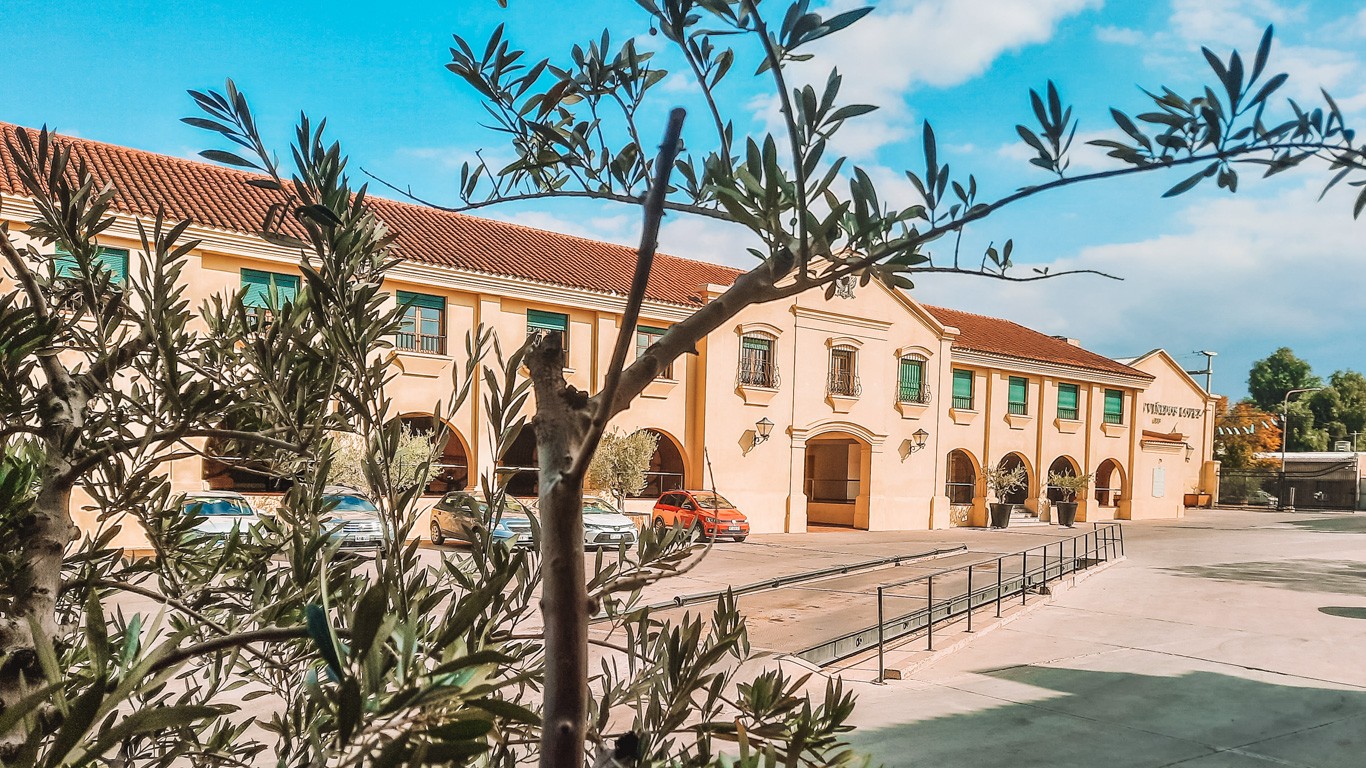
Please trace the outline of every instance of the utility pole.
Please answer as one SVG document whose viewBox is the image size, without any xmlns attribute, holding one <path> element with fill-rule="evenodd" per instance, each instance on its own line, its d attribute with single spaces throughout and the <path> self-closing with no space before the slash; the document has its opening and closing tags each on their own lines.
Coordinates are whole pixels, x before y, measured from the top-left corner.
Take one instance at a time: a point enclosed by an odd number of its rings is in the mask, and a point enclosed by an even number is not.
<svg viewBox="0 0 1366 768">
<path fill-rule="evenodd" d="M 1214 351 L 1202 351 L 1194 351 L 1193 354 L 1203 355 L 1206 359 L 1206 364 L 1203 370 L 1189 370 L 1185 372 L 1192 375 L 1205 375 L 1205 390 L 1207 394 L 1212 393 L 1212 359 L 1219 354 Z"/>
<path fill-rule="evenodd" d="M 1313 387 L 1311 388 L 1298 388 L 1288 390 L 1283 398 L 1282 421 L 1282 442 L 1280 479 L 1278 496 L 1280 508 L 1293 511 L 1293 506 L 1286 506 L 1286 451 L 1289 426 L 1288 401 L 1292 395 L 1296 394 L 1321 390 L 1324 387 Z"/>
</svg>

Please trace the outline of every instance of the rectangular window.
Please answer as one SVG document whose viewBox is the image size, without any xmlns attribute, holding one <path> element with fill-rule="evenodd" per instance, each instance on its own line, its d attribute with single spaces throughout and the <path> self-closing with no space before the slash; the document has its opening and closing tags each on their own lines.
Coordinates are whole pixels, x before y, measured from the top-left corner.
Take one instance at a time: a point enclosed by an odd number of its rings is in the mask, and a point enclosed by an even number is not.
<svg viewBox="0 0 1366 768">
<path fill-rule="evenodd" d="M 1103 419 L 1104 423 L 1113 424 L 1123 424 L 1123 408 L 1124 396 L 1121 390 L 1106 389 L 1104 395 L 1104 404 Z"/>
<path fill-rule="evenodd" d="M 404 291 L 396 291 L 397 304 L 405 309 L 396 341 L 398 349 L 441 355 L 445 354 L 445 306 L 446 302 L 444 297 Z"/>
<path fill-rule="evenodd" d="M 111 284 L 120 285 L 126 283 L 129 267 L 129 251 L 126 249 L 98 247 L 94 263 L 97 269 L 109 272 Z M 64 249 L 58 248 L 54 256 L 55 273 L 58 278 L 79 278 L 79 267 L 75 257 Z"/>
<path fill-rule="evenodd" d="M 972 371 L 959 369 L 953 369 L 953 386 L 952 407 L 957 409 L 972 410 L 974 397 L 974 375 Z"/>
<path fill-rule="evenodd" d="M 246 291 L 242 301 L 247 310 L 248 316 L 259 321 L 269 321 L 272 311 L 294 301 L 297 295 L 299 284 L 299 276 L 243 268 L 241 272 L 241 285 Z"/>
<path fill-rule="evenodd" d="M 667 329 L 642 325 L 637 327 L 636 336 L 636 356 L 638 360 L 644 354 L 648 348 L 659 341 Z M 663 367 L 656 378 L 674 380 L 672 361 Z"/>
<path fill-rule="evenodd" d="M 743 385 L 774 389 L 778 387 L 778 374 L 774 358 L 774 338 L 760 334 L 742 336 L 740 355 L 739 383 Z"/>
<path fill-rule="evenodd" d="M 1079 415 L 1078 410 L 1078 385 L 1069 383 L 1059 383 L 1058 388 L 1057 417 L 1064 420 L 1077 420 Z"/>
<path fill-rule="evenodd" d="M 531 309 L 527 309 L 527 332 L 529 337 L 533 336 L 544 337 L 551 334 L 557 335 L 567 360 L 568 354 L 568 335 L 569 319 L 567 314 Z"/>
<path fill-rule="evenodd" d="M 1027 414 L 1027 400 L 1028 384 L 1027 379 L 1020 377 L 1009 377 L 1008 384 L 1008 414 L 1023 415 Z"/>
<path fill-rule="evenodd" d="M 924 374 L 925 360 L 913 357 L 903 357 L 900 361 L 898 396 L 899 402 L 914 403 L 925 403 L 927 399 L 927 394 L 924 387 Z"/>
<path fill-rule="evenodd" d="M 849 347 L 835 347 L 831 349 L 828 389 L 829 394 L 850 397 L 857 397 L 861 392 L 861 388 L 856 371 L 857 350 Z"/>
</svg>

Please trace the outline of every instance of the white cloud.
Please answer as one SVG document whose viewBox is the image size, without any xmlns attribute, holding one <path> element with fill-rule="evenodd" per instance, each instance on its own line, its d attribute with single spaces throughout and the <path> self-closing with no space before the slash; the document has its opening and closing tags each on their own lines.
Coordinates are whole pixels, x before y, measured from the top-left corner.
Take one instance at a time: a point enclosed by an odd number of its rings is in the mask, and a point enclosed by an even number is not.
<svg viewBox="0 0 1366 768">
<path fill-rule="evenodd" d="M 815 57 L 794 70 L 799 78 L 822 84 L 831 67 L 859 75 L 845 80 L 842 102 L 879 105 L 878 111 L 847 124 L 837 136 L 839 152 L 864 160 L 882 147 L 906 138 L 911 116 L 905 98 L 915 88 L 956 86 L 982 74 L 1003 54 L 1050 39 L 1059 20 L 1099 5 L 1101 0 L 996 0 L 988 5 L 970 0 L 891 0 L 878 5 L 874 12 L 848 29 L 810 45 L 806 51 Z M 865 4 L 861 0 L 837 0 L 827 14 Z M 759 104 L 764 111 L 772 108 L 767 102 Z"/>
<path fill-rule="evenodd" d="M 1117 355 L 1137 354 L 1158 346 L 1180 351 L 1210 347 L 1225 353 L 1226 371 L 1246 371 L 1245 363 L 1283 345 L 1309 352 L 1316 365 L 1327 370 L 1361 364 L 1366 348 L 1357 324 L 1366 313 L 1366 292 L 1361 291 L 1362 223 L 1351 219 L 1349 195 L 1335 193 L 1316 204 L 1319 186 L 1311 182 L 1268 198 L 1228 196 L 1193 202 L 1177 218 L 1177 231 L 1144 241 L 1093 246 L 1047 265 L 1054 271 L 1083 268 L 1101 270 L 1124 278 L 1122 283 L 1089 276 L 1066 277 L 1025 284 L 998 283 L 979 278 L 920 278 L 917 299 L 1008 318 L 1044 332 L 1079 338 L 1089 349 Z M 1017 274 L 1031 274 L 1023 264 Z M 1224 387 L 1238 392 L 1236 383 Z"/>
<path fill-rule="evenodd" d="M 1267 24 L 1284 24 L 1299 14 L 1271 0 L 1172 0 L 1172 12 L 1169 24 L 1171 29 L 1186 41 L 1203 45 L 1245 45 L 1258 40 Z"/>
<path fill-rule="evenodd" d="M 1142 32 L 1135 29 L 1112 26 L 1102 26 L 1096 29 L 1096 38 L 1103 42 L 1120 45 L 1135 46 L 1143 44 L 1149 38 Z"/>
<path fill-rule="evenodd" d="M 1068 173 L 1072 175 L 1119 167 L 1119 162 L 1107 156 L 1107 149 L 1090 145 L 1090 141 L 1101 139 L 1128 141 L 1127 137 L 1115 130 L 1103 131 L 1077 131 L 1067 156 L 1070 161 Z M 1021 140 L 997 147 L 996 156 L 1012 161 L 1022 168 L 1035 168 L 1039 174 L 1045 171 L 1028 165 L 1031 158 L 1035 157 L 1038 153 Z"/>
</svg>

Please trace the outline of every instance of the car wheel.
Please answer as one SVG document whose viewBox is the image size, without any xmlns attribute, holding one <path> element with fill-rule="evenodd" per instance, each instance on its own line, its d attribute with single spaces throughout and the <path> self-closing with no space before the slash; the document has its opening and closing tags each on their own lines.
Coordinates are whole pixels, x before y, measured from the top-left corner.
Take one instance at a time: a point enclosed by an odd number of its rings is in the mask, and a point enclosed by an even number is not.
<svg viewBox="0 0 1366 768">
<path fill-rule="evenodd" d="M 746 539 L 748 537 L 742 536 L 737 536 L 734 540 L 738 543 L 743 543 Z"/>
<path fill-rule="evenodd" d="M 668 529 L 662 517 L 655 517 L 652 526 L 654 531 L 657 535 L 661 535 Z"/>
<path fill-rule="evenodd" d="M 443 544 L 445 540 L 445 537 L 438 523 L 434 520 L 432 520 L 430 528 L 430 538 L 433 544 L 439 546 Z"/>
<path fill-rule="evenodd" d="M 708 540 L 704 530 L 700 523 L 695 523 L 690 530 L 690 540 L 699 542 Z"/>
</svg>

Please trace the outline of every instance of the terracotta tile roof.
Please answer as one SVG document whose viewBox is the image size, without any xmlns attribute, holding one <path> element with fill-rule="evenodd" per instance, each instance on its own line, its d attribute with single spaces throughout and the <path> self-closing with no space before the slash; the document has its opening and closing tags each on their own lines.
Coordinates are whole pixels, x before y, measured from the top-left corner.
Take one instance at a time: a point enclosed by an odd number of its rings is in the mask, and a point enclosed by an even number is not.
<svg viewBox="0 0 1366 768">
<path fill-rule="evenodd" d="M 374 207 L 381 219 L 396 233 L 395 245 L 398 255 L 409 260 L 619 295 L 628 292 L 634 265 L 634 249 L 546 231 L 374 197 Z M 257 232 L 269 205 L 278 198 L 276 194 L 244 183 L 258 176 L 233 169 L 77 138 L 59 137 L 59 141 L 73 146 L 73 154 L 84 159 L 98 182 L 112 184 L 118 191 L 112 207 L 122 212 L 151 216 L 162 206 L 171 220 L 189 219 L 205 227 L 245 233 Z M 729 284 L 741 273 L 731 268 L 659 254 L 646 294 L 652 300 L 683 305 L 699 305 L 698 288 L 706 283 Z M 0 151 L 0 192 L 21 196 L 25 194 L 6 152 Z M 15 131 L 24 130 L 36 136 L 36 131 L 0 122 L 0 140 L 7 140 Z"/>
<path fill-rule="evenodd" d="M 941 307 L 925 305 L 926 309 L 942 324 L 958 328 L 962 332 L 954 341 L 954 347 L 1031 361 L 1052 363 L 1152 380 L 1153 376 L 1114 360 L 1070 344 L 1064 340 L 1035 331 L 1010 321 Z"/>
</svg>

